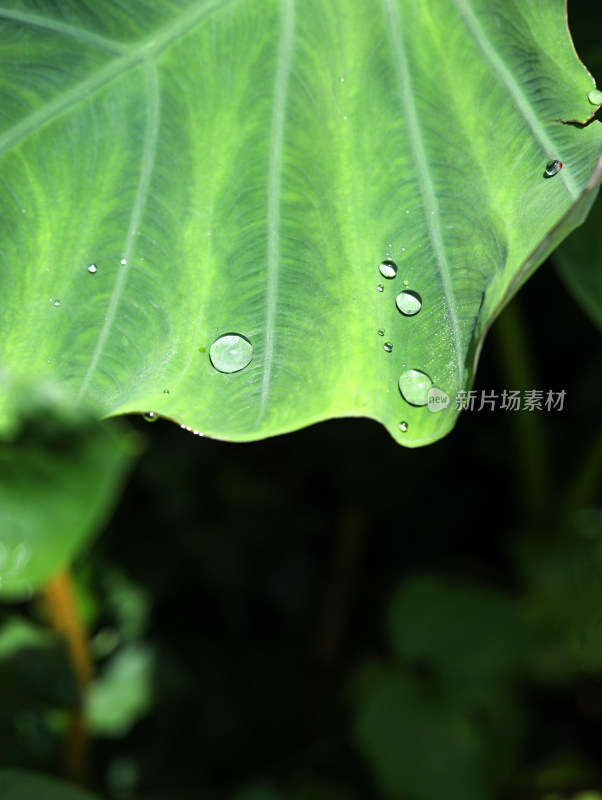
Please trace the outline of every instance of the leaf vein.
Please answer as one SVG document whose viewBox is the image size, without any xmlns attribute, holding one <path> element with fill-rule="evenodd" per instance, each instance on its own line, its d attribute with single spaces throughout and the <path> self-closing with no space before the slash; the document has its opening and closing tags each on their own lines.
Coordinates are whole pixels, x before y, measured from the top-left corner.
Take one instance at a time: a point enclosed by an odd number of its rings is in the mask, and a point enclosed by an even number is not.
<svg viewBox="0 0 602 800">
<path fill-rule="evenodd" d="M 131 258 L 138 228 L 148 198 L 150 183 L 156 156 L 159 121 L 159 90 L 156 70 L 148 61 L 145 66 L 145 73 L 147 93 L 147 119 L 144 148 L 141 161 L 140 175 L 123 250 L 123 261 L 113 290 L 100 334 L 78 394 L 78 401 L 85 395 L 111 330 L 127 280 L 131 264 Z"/>
</svg>

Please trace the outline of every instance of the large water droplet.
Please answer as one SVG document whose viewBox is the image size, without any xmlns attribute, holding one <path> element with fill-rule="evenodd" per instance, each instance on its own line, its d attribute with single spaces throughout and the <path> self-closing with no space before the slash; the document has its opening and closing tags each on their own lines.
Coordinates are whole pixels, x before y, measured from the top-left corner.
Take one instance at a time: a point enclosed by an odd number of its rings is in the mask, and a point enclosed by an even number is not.
<svg viewBox="0 0 602 800">
<path fill-rule="evenodd" d="M 548 178 L 552 177 L 558 173 L 563 166 L 563 162 L 558 160 L 550 160 L 546 165 L 544 173 L 544 177 Z"/>
<path fill-rule="evenodd" d="M 392 352 L 393 348 L 393 343 L 388 341 L 384 343 L 383 347 L 386 352 Z"/>
<path fill-rule="evenodd" d="M 428 404 L 428 392 L 433 384 L 432 380 L 429 375 L 420 370 L 412 369 L 403 372 L 399 379 L 399 388 L 402 395 L 407 402 L 416 406 L 423 406 Z"/>
<path fill-rule="evenodd" d="M 591 90 L 588 95 L 588 98 L 591 104 L 597 106 L 602 104 L 602 91 L 598 89 Z"/>
<path fill-rule="evenodd" d="M 379 271 L 382 276 L 388 279 L 392 279 L 396 276 L 397 272 L 397 265 L 393 261 L 389 259 L 385 259 L 380 263 L 379 267 Z"/>
<path fill-rule="evenodd" d="M 146 422 L 156 422 L 158 418 L 159 418 L 155 412 L 150 411 L 142 415 Z"/>
<path fill-rule="evenodd" d="M 398 426 L 400 431 L 405 433 L 408 429 L 408 423 L 405 421 L 401 421 Z"/>
<path fill-rule="evenodd" d="M 228 333 L 219 337 L 211 346 L 209 355 L 212 363 L 216 370 L 225 373 L 233 373 L 242 370 L 251 362 L 253 355 L 253 347 L 250 341 L 245 337 L 237 333 Z"/>
<path fill-rule="evenodd" d="M 411 316 L 416 314 L 421 310 L 422 304 L 422 300 L 419 294 L 412 290 L 404 290 L 397 295 L 396 302 L 397 307 L 401 313 L 407 316 Z"/>
<path fill-rule="evenodd" d="M 88 267 L 88 272 L 92 274 L 96 273 L 97 271 L 97 266 L 94 264 L 90 264 Z"/>
</svg>

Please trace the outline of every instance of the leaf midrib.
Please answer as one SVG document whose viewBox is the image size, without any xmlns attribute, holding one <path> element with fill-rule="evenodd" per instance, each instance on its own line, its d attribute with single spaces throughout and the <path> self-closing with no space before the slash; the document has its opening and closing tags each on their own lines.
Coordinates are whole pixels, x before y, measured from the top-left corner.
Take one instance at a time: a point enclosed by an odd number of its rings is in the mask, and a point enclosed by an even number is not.
<svg viewBox="0 0 602 800">
<path fill-rule="evenodd" d="M 433 249 L 443 291 L 443 297 L 450 326 L 454 349 L 458 386 L 462 385 L 462 365 L 464 360 L 458 319 L 457 315 L 449 265 L 442 244 L 441 226 L 439 208 L 433 185 L 433 179 L 423 144 L 418 117 L 414 101 L 414 95 L 405 48 L 398 9 L 393 0 L 383 0 L 384 12 L 390 23 L 389 27 L 390 37 L 399 95 L 407 119 L 411 149 L 417 169 L 419 186 L 423 204 L 425 221 Z"/>
<path fill-rule="evenodd" d="M 257 424 L 261 421 L 265 413 L 272 372 L 274 344 L 275 314 L 278 286 L 278 267 L 280 252 L 279 240 L 280 230 L 282 168 L 282 157 L 287 94 L 291 65 L 295 19 L 295 0 L 281 0 L 281 20 L 278 47 L 277 65 L 274 89 L 274 100 L 270 136 L 270 156 L 268 178 L 268 207 L 267 220 L 268 232 L 266 294 L 265 342 L 262 389 Z"/>
<path fill-rule="evenodd" d="M 453 0 L 458 12 L 473 40 L 482 54 L 506 88 L 508 92 L 533 134 L 550 158 L 554 158 L 556 154 L 556 146 L 535 115 L 531 111 L 529 102 L 521 86 L 507 66 L 505 62 L 492 45 L 480 22 L 472 6 L 472 0 Z M 570 170 L 566 169 L 560 171 L 559 175 L 574 201 L 580 194 L 580 190 Z"/>
</svg>

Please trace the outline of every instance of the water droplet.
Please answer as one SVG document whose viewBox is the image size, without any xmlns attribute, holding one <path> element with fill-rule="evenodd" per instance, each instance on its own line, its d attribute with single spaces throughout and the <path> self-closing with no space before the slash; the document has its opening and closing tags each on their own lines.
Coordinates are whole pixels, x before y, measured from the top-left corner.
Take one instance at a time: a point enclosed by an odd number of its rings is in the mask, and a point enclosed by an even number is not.
<svg viewBox="0 0 602 800">
<path fill-rule="evenodd" d="M 90 264 L 88 267 L 88 272 L 92 274 L 96 273 L 97 271 L 97 266 L 94 264 Z"/>
<path fill-rule="evenodd" d="M 387 352 L 392 352 L 393 348 L 393 344 L 390 342 L 385 342 L 383 346 L 383 349 Z"/>
<path fill-rule="evenodd" d="M 384 336 L 385 332 L 385 329 L 383 328 L 379 328 L 378 331 L 378 335 L 383 336 Z"/>
<path fill-rule="evenodd" d="M 143 418 L 148 422 L 155 422 L 159 418 L 153 411 L 143 414 Z"/>
<path fill-rule="evenodd" d="M 163 394 L 166 395 L 168 395 L 170 393 L 168 389 L 164 389 L 166 390 L 163 390 Z"/>
<path fill-rule="evenodd" d="M 55 307 L 59 307 L 60 306 L 60 302 L 61 301 L 57 300 L 53 302 Z"/>
<path fill-rule="evenodd" d="M 122 266 L 127 264 L 127 259 L 123 258 L 122 258 L 120 262 Z"/>
<path fill-rule="evenodd" d="M 340 82 L 344 82 L 345 80 L 345 78 L 344 77 L 340 77 Z"/>
<path fill-rule="evenodd" d="M 408 280 L 404 280 L 403 283 L 403 285 L 407 287 L 409 284 Z"/>
<path fill-rule="evenodd" d="M 231 373 L 239 371 L 243 369 L 251 362 L 253 355 L 253 347 L 250 341 L 245 337 L 237 333 L 229 333 L 221 336 L 211 345 L 210 352 L 210 359 L 215 369 L 224 373 Z"/>
<path fill-rule="evenodd" d="M 563 166 L 563 162 L 558 160 L 550 160 L 546 165 L 543 177 L 548 178 L 552 177 L 558 173 Z"/>
<path fill-rule="evenodd" d="M 204 353 L 206 352 L 206 348 L 204 347 L 199 347 L 199 351 L 200 353 Z"/>
<path fill-rule="evenodd" d="M 397 265 L 393 261 L 389 259 L 385 259 L 380 263 L 379 267 L 379 271 L 382 276 L 388 279 L 391 279 L 395 277 L 397 273 Z"/>
<path fill-rule="evenodd" d="M 405 421 L 401 421 L 398 426 L 400 431 L 405 433 L 408 429 L 408 423 Z"/>
<path fill-rule="evenodd" d="M 396 300 L 396 304 L 399 311 L 406 316 L 412 316 L 416 314 L 421 310 L 422 302 L 420 295 L 416 292 L 411 290 L 404 290 L 397 295 Z"/>
<path fill-rule="evenodd" d="M 595 90 L 590 91 L 588 95 L 589 102 L 593 105 L 597 106 L 602 104 L 602 91 L 598 89 L 593 89 Z"/>
<path fill-rule="evenodd" d="M 382 284 L 377 284 L 377 289 L 379 292 L 383 292 L 384 290 L 384 285 Z"/>
<path fill-rule="evenodd" d="M 420 370 L 411 369 L 403 372 L 399 379 L 399 390 L 406 401 L 412 405 L 419 406 L 425 406 L 428 402 L 428 392 L 433 384 L 432 380 L 429 375 Z"/>
</svg>

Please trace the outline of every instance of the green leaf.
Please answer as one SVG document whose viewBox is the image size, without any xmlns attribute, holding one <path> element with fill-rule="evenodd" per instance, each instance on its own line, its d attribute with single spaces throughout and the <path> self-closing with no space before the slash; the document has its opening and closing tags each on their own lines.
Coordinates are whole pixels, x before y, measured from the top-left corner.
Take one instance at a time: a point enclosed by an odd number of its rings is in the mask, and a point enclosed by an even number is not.
<svg viewBox="0 0 602 800">
<path fill-rule="evenodd" d="M 21 771 L 0 769 L 0 795 L 3 800 L 47 800 L 94 800 L 93 796 L 88 793 L 73 787 L 61 781 L 32 773 Z"/>
<path fill-rule="evenodd" d="M 484 776 L 480 774 L 479 753 L 479 738 L 476 731 L 467 719 L 449 704 L 442 702 L 436 695 L 423 691 L 412 679 L 391 673 L 360 703 L 355 730 L 356 741 L 371 769 L 384 797 L 399 798 L 405 797 L 423 800 L 437 800 L 443 797 L 466 800 L 479 800 L 486 796 Z"/>
<path fill-rule="evenodd" d="M 0 373 L 7 394 L 5 435 L 0 437 L 0 599 L 14 599 L 29 595 L 49 580 L 56 571 L 65 566 L 102 525 L 118 496 L 131 461 L 133 443 L 120 425 L 101 423 L 78 410 L 70 408 L 68 400 L 53 386 L 14 386 Z"/>
<path fill-rule="evenodd" d="M 89 726 L 98 735 L 110 737 L 121 737 L 128 733 L 137 720 L 149 711 L 153 700 L 152 681 L 152 674 L 154 655 L 149 647 L 138 644 L 130 644 L 119 651 L 112 658 L 91 689 L 86 708 L 86 715 Z"/>
<path fill-rule="evenodd" d="M 106 0 L 103 4 L 16 0 L 0 12 L 1 75 L 0 162 L 0 364 L 15 375 L 53 376 L 75 397 L 106 415 L 152 411 L 206 435 L 242 441 L 283 433 L 330 417 L 365 416 L 381 421 L 398 441 L 414 447 L 441 438 L 456 422 L 455 393 L 469 386 L 484 334 L 499 311 L 542 260 L 584 218 L 598 188 L 602 129 L 597 122 L 581 127 L 562 122 L 587 120 L 594 111 L 588 97 L 594 82 L 575 55 L 566 26 L 564 0 L 524 3 L 514 0 L 359 1 L 350 12 L 344 0 L 221 0 L 145 0 L 132 4 Z M 215 370 L 210 357 L 213 340 L 235 331 L 253 347 L 251 363 L 229 374 Z M 408 398 L 423 403 L 430 380 L 452 400 L 439 414 L 406 402 L 397 387 L 400 375 L 411 368 L 429 376 Z M 403 316 L 395 304 L 406 280 L 423 304 L 417 315 Z M 388 257 L 399 265 L 396 278 L 382 279 L 377 265 Z M 550 180 L 542 176 L 550 159 L 565 163 Z M 0 395 L 0 427 L 6 424 Z"/>
</svg>

